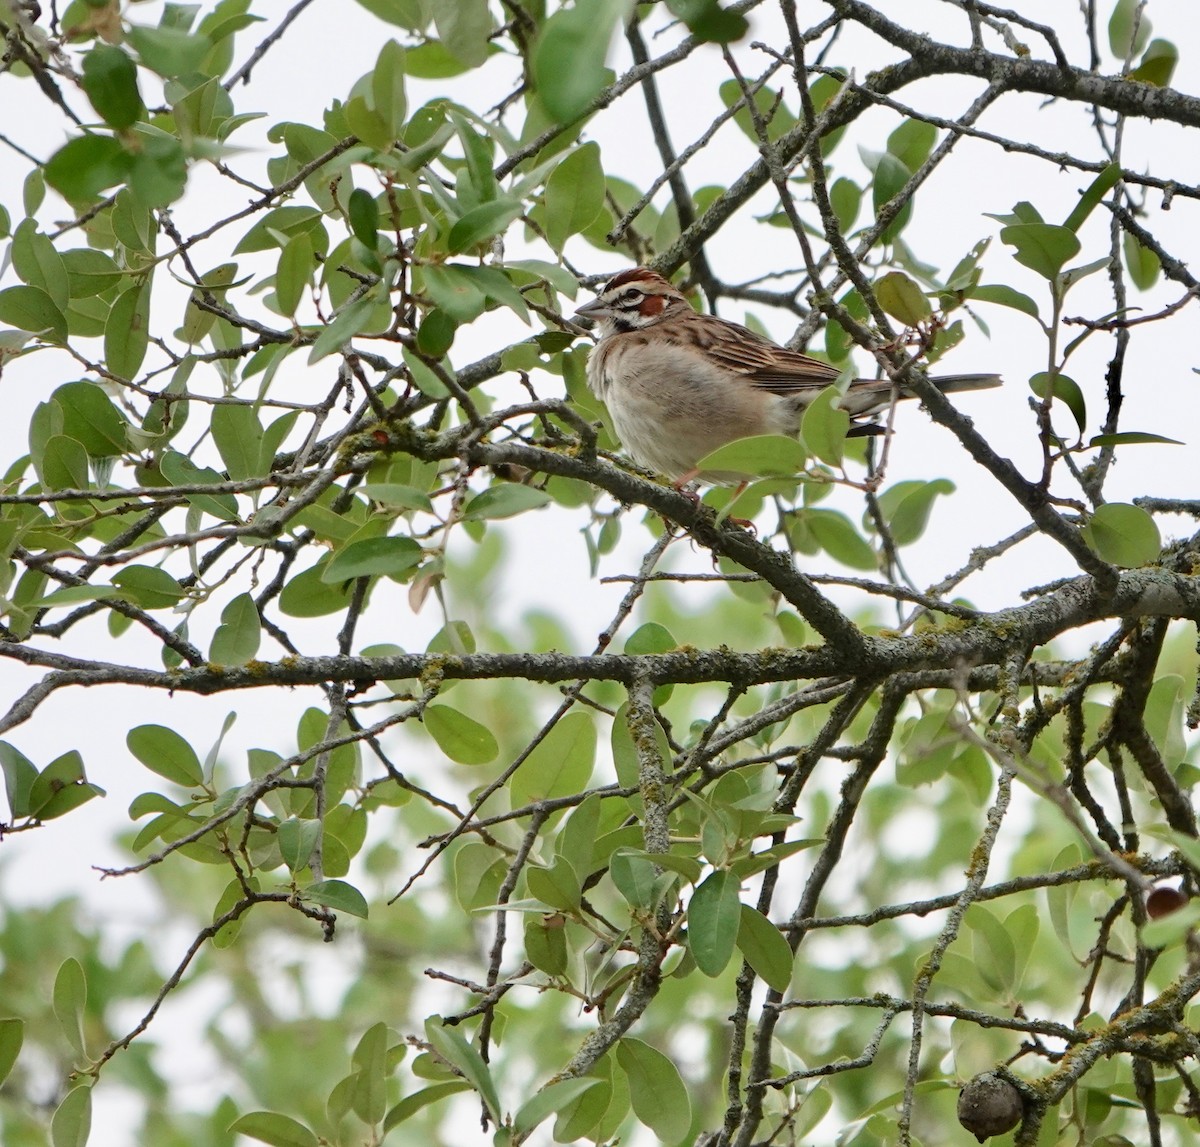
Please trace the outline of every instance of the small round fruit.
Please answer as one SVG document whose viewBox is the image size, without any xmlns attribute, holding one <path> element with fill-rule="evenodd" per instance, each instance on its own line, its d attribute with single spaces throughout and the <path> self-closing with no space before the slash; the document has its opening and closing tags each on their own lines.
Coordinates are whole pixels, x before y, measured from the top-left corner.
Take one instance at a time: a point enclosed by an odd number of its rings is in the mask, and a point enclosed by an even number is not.
<svg viewBox="0 0 1200 1147">
<path fill-rule="evenodd" d="M 990 1137 L 1004 1134 L 1017 1126 L 1023 1117 L 1023 1106 L 1020 1093 L 1012 1083 L 994 1072 L 987 1072 L 977 1076 L 967 1083 L 961 1091 L 957 1107 L 957 1113 L 960 1124 L 974 1135 L 981 1144 Z"/>
<path fill-rule="evenodd" d="M 1168 916 L 1183 907 L 1188 901 L 1188 896 L 1180 889 L 1170 886 L 1160 886 L 1153 889 L 1146 898 L 1146 911 L 1149 918 L 1155 920 Z"/>
</svg>

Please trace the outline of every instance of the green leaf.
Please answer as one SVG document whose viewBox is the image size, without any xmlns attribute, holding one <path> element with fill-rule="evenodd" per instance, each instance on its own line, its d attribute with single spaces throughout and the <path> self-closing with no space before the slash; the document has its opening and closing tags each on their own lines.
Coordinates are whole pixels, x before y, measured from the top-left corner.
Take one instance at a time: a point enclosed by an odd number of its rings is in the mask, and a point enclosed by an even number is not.
<svg viewBox="0 0 1200 1147">
<path fill-rule="evenodd" d="M 323 576 L 329 563 L 324 560 L 291 578 L 284 587 L 279 598 L 280 609 L 285 615 L 298 618 L 326 616 L 341 611 L 349 602 L 352 591 L 351 585 L 340 582 L 334 585 L 326 583 Z"/>
<path fill-rule="evenodd" d="M 341 880 L 332 879 L 315 882 L 304 889 L 301 898 L 364 919 L 368 917 L 368 904 L 362 893 L 352 885 Z"/>
<path fill-rule="evenodd" d="M 1148 948 L 1161 948 L 1171 946 L 1184 940 L 1200 922 L 1200 900 L 1193 900 L 1181 908 L 1158 919 L 1150 921 L 1142 927 L 1140 935 L 1142 944 Z"/>
<path fill-rule="evenodd" d="M 1052 390 L 1053 398 L 1060 400 L 1067 406 L 1073 416 L 1080 435 L 1084 433 L 1087 423 L 1086 401 L 1081 389 L 1075 381 L 1067 376 L 1060 374 L 1054 377 Z M 1030 378 L 1030 388 L 1037 397 L 1044 400 L 1050 385 L 1049 375 L 1045 372 L 1041 372 Z"/>
<path fill-rule="evenodd" d="M 90 487 L 88 458 L 86 450 L 81 443 L 64 435 L 52 435 L 45 443 L 42 455 L 41 468 L 44 484 L 50 490 L 86 489 Z"/>
<path fill-rule="evenodd" d="M 834 404 L 840 398 L 836 387 L 831 386 L 824 389 L 804 411 L 801 423 L 801 438 L 809 451 L 823 462 L 836 466 L 841 464 L 847 434 L 850 424 L 849 415 Z"/>
<path fill-rule="evenodd" d="M 141 117 L 143 106 L 138 89 L 136 65 L 122 49 L 113 45 L 99 44 L 84 56 L 82 82 L 84 90 L 96 111 L 109 126 L 119 131 L 128 128 Z"/>
<path fill-rule="evenodd" d="M 509 518 L 547 505 L 551 500 L 550 495 L 539 489 L 514 483 L 505 483 L 490 487 L 470 499 L 463 508 L 462 517 L 463 521 L 479 521 Z"/>
<path fill-rule="evenodd" d="M 302 820 L 296 817 L 290 817 L 278 823 L 277 840 L 282 858 L 290 871 L 296 873 L 305 867 L 321 835 L 322 829 L 321 822 L 316 820 Z"/>
<path fill-rule="evenodd" d="M 851 229 L 859 214 L 863 193 L 861 188 L 849 178 L 841 177 L 834 181 L 829 190 L 830 204 L 837 219 L 839 230 L 846 234 Z"/>
<path fill-rule="evenodd" d="M 774 143 L 784 134 L 796 126 L 797 120 L 784 102 L 781 93 L 764 84 L 754 95 L 753 100 L 759 120 L 765 123 L 769 142 Z M 727 109 L 738 107 L 733 116 L 734 121 L 746 136 L 757 146 L 759 139 L 755 123 L 746 104 L 741 86 L 736 80 L 731 79 L 720 83 L 718 94 Z"/>
<path fill-rule="evenodd" d="M 437 40 L 429 40 L 422 44 L 407 49 L 405 61 L 407 74 L 415 78 L 424 79 L 442 79 L 456 76 L 468 71 L 470 67 L 449 52 L 443 43 Z"/>
<path fill-rule="evenodd" d="M 184 595 L 184 591 L 175 578 L 160 568 L 141 565 L 129 565 L 112 576 L 112 584 L 119 588 L 124 598 L 147 609 L 159 609 L 173 607 Z"/>
<path fill-rule="evenodd" d="M 68 306 L 70 298 L 69 279 L 65 262 L 48 236 L 38 231 L 36 221 L 27 218 L 18 226 L 9 251 L 13 267 L 22 281 L 31 286 L 39 287 L 49 295 L 57 307 L 64 309 Z"/>
<path fill-rule="evenodd" d="M 937 140 L 937 127 L 920 119 L 907 119 L 889 135 L 886 147 L 889 153 L 899 159 L 910 172 L 916 172 L 929 157 Z"/>
<path fill-rule="evenodd" d="M 404 83 L 407 50 L 394 40 L 389 40 L 382 46 L 371 75 L 371 107 L 380 116 L 388 134 L 392 140 L 398 137 L 405 122 L 407 107 Z M 362 240 L 366 245 L 373 248 L 375 244 Z"/>
<path fill-rule="evenodd" d="M 87 1057 L 84 1029 L 84 1020 L 87 997 L 87 988 L 83 968 L 75 958 L 68 958 L 59 966 L 53 989 L 53 1009 L 61 1031 L 77 1056 Z"/>
<path fill-rule="evenodd" d="M 224 608 L 210 647 L 209 660 L 218 665 L 244 665 L 254 659 L 259 649 L 261 638 L 261 621 L 258 609 L 251 593 L 242 593 L 234 597 Z"/>
<path fill-rule="evenodd" d="M 655 906 L 659 890 L 658 881 L 653 862 L 639 850 L 628 848 L 619 848 L 612 853 L 609 863 L 609 875 L 618 890 L 632 908 L 639 909 L 648 909 Z"/>
<path fill-rule="evenodd" d="M 275 280 L 275 295 L 280 312 L 288 317 L 293 316 L 311 283 L 315 267 L 313 244 L 307 233 L 301 233 L 291 237 L 282 248 L 278 261 Z"/>
<path fill-rule="evenodd" d="M 976 970 L 987 985 L 1000 996 L 1008 996 L 1017 985 L 1017 954 L 1013 940 L 1005 927 L 989 909 L 979 904 L 973 904 L 964 919 L 972 932 L 972 957 Z"/>
<path fill-rule="evenodd" d="M 130 751 L 143 765 L 156 774 L 184 787 L 199 787 L 203 785 L 203 771 L 199 758 L 189 743 L 175 730 L 161 725 L 149 724 L 135 727 L 127 733 L 126 743 Z"/>
<path fill-rule="evenodd" d="M 440 39 L 450 53 L 468 67 L 479 67 L 487 58 L 493 25 L 486 0 L 455 0 L 454 3 L 436 3 L 432 5 L 433 17 Z"/>
<path fill-rule="evenodd" d="M 242 1116 L 227 1128 L 229 1133 L 243 1135 L 277 1147 L 319 1147 L 318 1137 L 308 1128 L 291 1117 L 280 1113 L 267 1111 L 255 1111 Z"/>
<path fill-rule="evenodd" d="M 1148 290 L 1155 284 L 1161 272 L 1161 262 L 1159 256 L 1152 250 L 1142 245 L 1136 237 L 1129 232 L 1125 232 L 1122 239 L 1123 253 L 1130 277 L 1136 287 L 1141 290 Z"/>
<path fill-rule="evenodd" d="M 1068 227 L 1036 222 L 1009 225 L 1001 229 L 1000 238 L 1006 244 L 1014 247 L 1014 258 L 1020 263 L 1050 281 L 1056 279 L 1065 264 L 1079 252 L 1081 245 L 1074 232 Z"/>
<path fill-rule="evenodd" d="M 425 1031 L 428 1041 L 445 1060 L 460 1071 L 475 1088 L 485 1103 L 494 1121 L 499 1123 L 502 1117 L 502 1109 L 490 1070 L 480 1054 L 455 1028 L 444 1025 L 440 1016 L 434 1015 L 425 1020 Z"/>
<path fill-rule="evenodd" d="M 311 366 L 330 354 L 340 350 L 348 341 L 365 330 L 375 313 L 377 304 L 373 297 L 363 297 L 343 307 L 324 329 L 313 343 L 307 362 Z"/>
<path fill-rule="evenodd" d="M 1111 15 L 1108 27 L 1109 46 L 1112 53 L 1116 58 L 1123 61 L 1141 51 L 1150 35 L 1151 21 L 1144 11 L 1141 0 L 1118 0 Z"/>
<path fill-rule="evenodd" d="M 1094 436 L 1089 443 L 1089 447 L 1111 446 L 1127 444 L 1162 444 L 1185 445 L 1182 441 L 1151 433 L 1129 431 Z"/>
<path fill-rule="evenodd" d="M 427 293 L 434 303 L 459 323 L 469 323 L 482 314 L 486 306 L 486 296 L 466 269 L 454 263 L 440 266 L 427 266 L 422 269 L 422 276 Z"/>
<path fill-rule="evenodd" d="M 566 911 L 578 911 L 582 893 L 580 878 L 568 861 L 559 857 L 549 869 L 531 866 L 526 869 L 529 893 L 548 906 Z"/>
<path fill-rule="evenodd" d="M 213 908 L 211 919 L 214 923 L 243 902 L 246 892 L 241 880 L 236 877 L 229 881 Z M 231 947 L 236 941 L 247 919 L 247 914 L 244 912 L 231 920 L 225 922 L 213 936 L 211 942 L 213 947 L 219 950 Z M 257 877 L 251 876 L 248 881 L 251 891 L 259 891 L 259 882 Z"/>
<path fill-rule="evenodd" d="M 378 242 L 379 211 L 375 197 L 363 188 L 355 188 L 350 194 L 347 209 L 347 215 L 350 228 L 355 237 L 369 249 L 374 251 Z"/>
<path fill-rule="evenodd" d="M 132 158 L 119 141 L 109 136 L 102 136 L 88 133 L 71 140 L 51 156 L 44 167 L 46 182 L 62 194 L 70 202 L 85 202 L 98 198 L 101 193 L 126 180 L 132 165 Z"/>
<path fill-rule="evenodd" d="M 422 318 L 417 334 L 417 350 L 426 357 L 437 360 L 443 358 L 452 346 L 457 330 L 457 325 L 453 319 L 442 310 L 434 308 Z"/>
<path fill-rule="evenodd" d="M 1108 192 L 1120 178 L 1121 170 L 1119 164 L 1110 164 L 1101 172 L 1081 196 L 1080 200 L 1063 224 L 1073 232 L 1077 232 L 1083 223 Z"/>
<path fill-rule="evenodd" d="M 691 1109 L 687 1091 L 673 1062 L 665 1055 L 639 1039 L 624 1036 L 617 1044 L 617 1060 L 628 1081 L 633 1111 L 641 1122 L 652 1130 L 657 1137 L 667 1143 L 678 1143 L 691 1127 Z"/>
<path fill-rule="evenodd" d="M 513 1121 L 514 1132 L 525 1136 L 550 1115 L 557 1113 L 584 1093 L 603 1082 L 597 1078 L 581 1077 L 560 1080 L 545 1087 L 524 1103 L 515 1114 Z"/>
<path fill-rule="evenodd" d="M 703 862 L 694 856 L 684 855 L 676 853 L 651 853 L 643 851 L 637 851 L 629 855 L 640 857 L 666 870 L 679 874 L 689 883 L 698 884 L 704 867 Z"/>
<path fill-rule="evenodd" d="M 38 287 L 18 285 L 0 291 L 0 322 L 8 324 L 21 330 L 40 335 L 48 341 L 65 345 L 68 334 L 67 320 L 63 312 L 46 291 Z"/>
<path fill-rule="evenodd" d="M 175 451 L 168 451 L 161 457 L 159 465 L 162 475 L 171 485 L 180 486 L 206 485 L 225 481 L 225 477 L 213 468 L 198 466 L 185 456 Z M 187 494 L 188 503 L 223 520 L 232 521 L 238 518 L 236 497 L 231 494 Z"/>
<path fill-rule="evenodd" d="M 801 520 L 824 551 L 840 563 L 852 569 L 872 571 L 879 569 L 879 559 L 874 550 L 855 528 L 848 518 L 841 512 L 817 508 L 806 508 L 801 513 Z"/>
<path fill-rule="evenodd" d="M 532 751 L 513 778 L 511 792 L 513 807 L 581 792 L 586 787 L 594 766 L 597 735 L 593 719 L 588 712 L 574 711 L 561 718 Z"/>
<path fill-rule="evenodd" d="M 879 278 L 874 288 L 877 299 L 884 311 L 901 322 L 907 327 L 914 327 L 930 318 L 932 312 L 929 300 L 915 281 L 901 271 L 892 271 Z"/>
<path fill-rule="evenodd" d="M 621 18 L 624 5 L 608 0 L 578 0 L 574 7 L 557 10 L 544 24 L 533 53 L 532 68 L 535 87 L 549 116 L 558 123 L 569 123 L 584 113 L 609 80 L 610 74 L 604 63 L 613 34 Z"/>
<path fill-rule="evenodd" d="M 669 10 L 684 21 L 690 32 L 698 41 L 725 44 L 741 39 L 749 30 L 749 21 L 739 13 L 726 10 L 720 6 L 719 0 L 666 0 Z"/>
<path fill-rule="evenodd" d="M 747 477 L 782 476 L 789 477 L 802 473 L 807 460 L 804 446 L 795 439 L 781 435 L 760 435 L 735 440 L 708 454 L 697 463 L 697 467 L 703 474 L 735 474 Z"/>
<path fill-rule="evenodd" d="M 68 1092 L 56 1109 L 51 1119 L 51 1139 L 52 1147 L 84 1147 L 90 1134 L 91 1124 L 91 1088 L 87 1084 L 74 1087 Z"/>
<path fill-rule="evenodd" d="M 321 580 L 330 585 L 360 577 L 397 576 L 405 573 L 420 564 L 425 552 L 417 541 L 407 536 L 388 536 L 379 538 L 367 538 L 352 542 L 336 552 L 321 573 Z"/>
<path fill-rule="evenodd" d="M 872 182 L 872 199 L 874 212 L 877 219 L 883 207 L 903 189 L 913 174 L 901 159 L 889 152 L 879 155 Z M 880 237 L 884 243 L 891 242 L 907 224 L 912 212 L 913 202 L 910 197 Z"/>
<path fill-rule="evenodd" d="M 149 341 L 150 277 L 129 286 L 115 299 L 105 327 L 104 345 L 106 365 L 111 372 L 120 378 L 131 381 L 135 378 L 144 360 Z"/>
<path fill-rule="evenodd" d="M 212 42 L 208 36 L 194 34 L 182 29 L 167 27 L 148 27 L 133 25 L 128 28 L 128 38 L 144 65 L 161 76 L 170 77 L 198 71 L 202 62 L 212 48 Z"/>
<path fill-rule="evenodd" d="M 451 760 L 470 765 L 482 765 L 494 760 L 499 752 L 499 746 L 493 734 L 487 727 L 446 705 L 429 705 L 423 715 L 424 724 L 438 746 Z"/>
<path fill-rule="evenodd" d="M 55 759 L 40 772 L 31 786 L 29 795 L 30 815 L 44 822 L 64 815 L 97 795 L 103 795 L 103 790 L 87 782 L 85 778 L 82 759 L 77 751 L 71 750 Z"/>
<path fill-rule="evenodd" d="M 385 1133 L 428 1106 L 450 1096 L 470 1089 L 470 1084 L 464 1081 L 455 1080 L 430 1086 L 402 1099 L 390 1109 L 385 1117 L 383 1127 Z"/>
<path fill-rule="evenodd" d="M 384 1118 L 387 1108 L 386 1080 L 387 1076 L 387 1058 L 389 1037 L 387 1025 L 379 1021 L 366 1030 L 359 1041 L 351 1058 L 356 1070 L 351 1102 L 354 1112 L 362 1122 L 368 1125 L 378 1124 Z"/>
<path fill-rule="evenodd" d="M 498 268 L 489 266 L 464 267 L 465 274 L 472 279 L 488 300 L 508 307 L 520 316 L 525 323 L 529 324 L 528 308 L 523 297 L 507 274 Z"/>
<path fill-rule="evenodd" d="M 547 181 L 545 191 L 545 227 L 548 241 L 555 250 L 561 252 L 567 239 L 587 229 L 596 219 L 604 208 L 605 178 L 601 162 L 599 144 L 589 141 L 570 154 L 558 164 Z"/>
<path fill-rule="evenodd" d="M 19 1018 L 5 1018 L 0 1020 L 0 1085 L 6 1079 L 15 1063 L 23 1043 L 24 1021 Z"/>
<path fill-rule="evenodd" d="M 1175 44 L 1167 40 L 1156 38 L 1148 46 L 1139 65 L 1129 75 L 1127 79 L 1165 88 L 1169 86 L 1179 59 L 1179 51 Z"/>
<path fill-rule="evenodd" d="M 767 984 L 778 992 L 785 992 L 790 984 L 793 967 L 793 953 L 787 941 L 780 931 L 761 913 L 747 905 L 741 905 L 737 945 L 746 961 Z"/>
<path fill-rule="evenodd" d="M 717 870 L 710 874 L 694 892 L 688 910 L 688 946 L 699 969 L 707 976 L 716 977 L 725 970 L 736 946 L 740 918 L 739 879 L 729 870 Z"/>
<path fill-rule="evenodd" d="M 1087 544 L 1105 561 L 1128 568 L 1144 565 L 1158 558 L 1162 546 L 1160 534 L 1153 518 L 1148 512 L 1134 505 L 1114 502 L 1098 506 L 1081 531 Z"/>
<path fill-rule="evenodd" d="M 908 545 L 918 540 L 925 530 L 934 501 L 938 495 L 951 495 L 956 488 L 948 479 L 936 479 L 932 481 L 909 480 L 897 483 L 879 496 L 880 507 L 893 539 L 898 546 Z"/>
<path fill-rule="evenodd" d="M 51 397 L 63 410 L 63 434 L 81 443 L 91 458 L 102 458 L 123 454 L 127 448 L 126 429 L 128 424 L 117 408 L 100 387 L 88 381 L 78 381 L 59 386 Z"/>
<path fill-rule="evenodd" d="M 187 175 L 187 157 L 180 142 L 172 136 L 161 135 L 138 129 L 140 148 L 133 155 L 129 173 L 129 187 L 141 204 L 149 208 L 164 207 L 181 197 L 186 187 Z"/>
<path fill-rule="evenodd" d="M 73 248 L 62 252 L 62 260 L 67 272 L 70 297 L 74 299 L 89 297 L 104 292 L 118 284 L 122 278 L 122 271 L 113 259 L 103 252 L 87 248 Z"/>
<path fill-rule="evenodd" d="M 1012 308 L 1037 319 L 1039 315 L 1038 307 L 1035 301 L 1023 293 L 1003 284 L 977 286 L 970 294 L 971 301 L 987 302 Z"/>
<path fill-rule="evenodd" d="M 810 838 L 802 840 L 786 840 L 757 852 L 752 853 L 733 861 L 729 869 L 742 881 L 774 867 L 798 852 L 803 852 L 805 848 L 815 848 L 822 841 Z M 760 828 L 760 834 L 765 830 Z"/>
<path fill-rule="evenodd" d="M 467 212 L 452 225 L 448 237 L 450 252 L 462 253 L 490 243 L 496 236 L 503 235 L 511 222 L 521 216 L 524 208 L 520 201 L 506 197 L 484 202 Z"/>
<path fill-rule="evenodd" d="M 271 460 L 262 458 L 263 430 L 253 407 L 243 403 L 225 403 L 216 406 L 211 417 L 211 432 L 215 444 L 231 480 L 240 481 L 265 475 L 267 465 Z"/>
<path fill-rule="evenodd" d="M 4 771 L 6 797 L 12 819 L 28 816 L 30 811 L 30 798 L 31 788 L 37 776 L 37 769 L 22 753 L 9 743 L 0 741 L 0 767 Z"/>
</svg>

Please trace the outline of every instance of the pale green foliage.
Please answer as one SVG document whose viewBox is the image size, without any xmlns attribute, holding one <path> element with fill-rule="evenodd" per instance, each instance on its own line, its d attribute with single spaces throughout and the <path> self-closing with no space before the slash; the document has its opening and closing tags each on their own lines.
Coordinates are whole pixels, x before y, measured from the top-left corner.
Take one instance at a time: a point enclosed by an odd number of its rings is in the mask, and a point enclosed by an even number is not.
<svg viewBox="0 0 1200 1147">
<path fill-rule="evenodd" d="M 1176 423 L 1125 426 L 1120 391 L 1130 299 L 1167 278 L 1185 297 L 1154 318 L 1190 321 L 1196 283 L 1137 213 L 1181 172 L 1124 167 L 1108 121 L 1197 123 L 1196 100 L 1168 87 L 1187 57 L 1149 29 L 1152 6 L 1120 0 L 1091 28 L 1064 10 L 1056 38 L 1007 14 L 934 6 L 955 36 L 896 5 L 518 0 L 364 0 L 307 6 L 78 0 L 50 13 L 0 0 L 5 46 L 0 147 L 14 176 L 0 202 L 0 360 L 10 410 L 0 432 L 0 655 L 12 706 L 0 718 L 5 852 L 41 837 L 90 877 L 70 827 L 121 818 L 119 878 L 140 906 L 127 917 L 24 887 L 0 915 L 0 1130 L 5 1146 L 112 1144 L 667 1143 L 957 1144 L 956 1088 L 999 1063 L 1025 1085 L 1026 1121 L 1004 1144 L 1104 1143 L 1186 1141 L 1196 1109 L 1193 909 L 1142 928 L 1152 879 L 1196 880 L 1194 631 L 1170 621 L 1200 617 L 1195 539 L 1165 543 L 1157 514 L 1197 505 L 1106 493 L 1111 465 L 1188 438 Z M 701 465 L 752 479 L 694 500 L 620 463 L 608 416 L 585 383 L 589 343 L 570 319 L 578 293 L 632 263 L 670 274 L 701 305 L 791 334 L 842 372 L 805 410 L 798 439 L 769 435 L 727 443 Z M 1006 141 L 1073 179 L 1069 193 L 1025 185 L 1009 209 L 1001 145 L 985 200 L 955 204 L 975 230 L 942 270 L 927 195 L 956 161 L 958 98 L 909 81 L 942 73 L 1029 101 L 1056 95 L 1090 143 Z M 964 344 L 995 357 L 986 322 L 1012 320 L 1040 352 L 1040 368 L 1005 381 L 1024 398 L 1018 466 L 919 377 Z M 838 398 L 852 377 L 888 370 L 926 401 L 945 433 L 932 469 L 887 470 L 906 441 L 856 436 Z M 964 578 L 1023 546 L 1047 538 L 1062 566 L 1008 566 L 988 613 L 955 596 Z M 275 64 L 322 107 L 310 117 L 260 79 Z M 84 685 L 111 700 L 101 717 L 54 725 Z M 300 34 L 325 38 L 329 68 L 284 65 Z M 659 180 L 701 107 L 716 131 Z M 1102 381 L 1079 352 L 1118 331 Z M 346 19 L 361 76 L 336 73 Z M 905 569 L 958 569 L 922 593 Z M 795 7 L 816 25 L 793 40 L 785 16 Z M 988 485 L 981 502 L 963 502 L 979 463 Z M 692 174 L 719 148 L 721 180 Z M 27 138 L 26 107 L 54 124 Z M 1001 505 L 1030 527 L 1004 536 Z M 761 19 L 774 50 L 751 46 Z"/>
</svg>

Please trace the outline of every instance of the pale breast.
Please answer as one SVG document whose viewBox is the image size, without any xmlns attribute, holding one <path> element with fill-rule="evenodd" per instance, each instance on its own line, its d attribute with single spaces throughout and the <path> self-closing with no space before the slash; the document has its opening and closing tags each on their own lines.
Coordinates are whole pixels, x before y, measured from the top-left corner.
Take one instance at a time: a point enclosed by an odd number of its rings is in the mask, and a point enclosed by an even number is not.
<svg viewBox="0 0 1200 1147">
<path fill-rule="evenodd" d="M 606 338 L 593 350 L 588 369 L 590 387 L 607 405 L 624 448 L 637 463 L 675 480 L 691 473 L 703 456 L 737 438 L 768 433 L 794 433 L 798 422 L 791 404 L 773 394 L 745 385 L 699 355 L 657 333 L 631 332 Z M 737 482 L 741 474 L 703 474 L 704 481 Z"/>
</svg>

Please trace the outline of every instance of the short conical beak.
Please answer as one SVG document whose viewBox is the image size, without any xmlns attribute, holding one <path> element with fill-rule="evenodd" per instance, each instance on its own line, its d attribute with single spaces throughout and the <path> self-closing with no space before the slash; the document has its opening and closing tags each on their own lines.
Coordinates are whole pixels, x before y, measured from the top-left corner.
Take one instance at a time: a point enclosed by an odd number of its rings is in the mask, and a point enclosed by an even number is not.
<svg viewBox="0 0 1200 1147">
<path fill-rule="evenodd" d="M 575 319 L 582 319 L 587 322 L 592 323 L 605 316 L 608 312 L 608 308 L 602 299 L 598 298 L 578 308 L 574 315 Z"/>
</svg>

